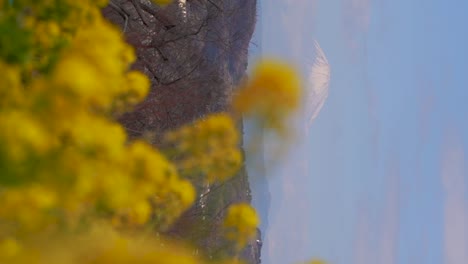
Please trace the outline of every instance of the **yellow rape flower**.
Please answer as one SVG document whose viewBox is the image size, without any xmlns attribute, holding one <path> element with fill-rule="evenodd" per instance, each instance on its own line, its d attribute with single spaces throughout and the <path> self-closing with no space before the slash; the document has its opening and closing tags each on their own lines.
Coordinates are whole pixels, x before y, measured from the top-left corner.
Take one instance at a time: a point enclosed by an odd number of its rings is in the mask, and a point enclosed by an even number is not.
<svg viewBox="0 0 468 264">
<path fill-rule="evenodd" d="M 13 160 L 17 161 L 23 159 L 27 153 L 34 152 L 40 154 L 45 152 L 50 148 L 50 144 L 49 136 L 42 124 L 31 115 L 29 113 L 17 111 L 5 113 L 0 113 L 0 142 L 2 142 L 2 147 Z"/>
<path fill-rule="evenodd" d="M 211 114 L 205 118 L 190 125 L 183 126 L 177 130 L 169 132 L 165 135 L 165 139 L 166 143 L 175 148 L 176 163 L 184 175 L 188 175 L 200 173 L 204 174 L 206 180 L 210 183 L 218 181 L 222 182 L 231 177 L 237 172 L 241 165 L 242 160 L 239 145 L 239 134 L 235 125 L 231 117 L 225 113 Z"/>
<path fill-rule="evenodd" d="M 22 194 L 25 195 L 31 201 L 31 205 L 36 208 L 42 209 L 47 208 L 51 208 L 56 205 L 57 201 L 57 199 L 56 195 L 52 190 L 44 188 L 44 187 L 36 185 L 32 186 L 31 186 L 27 192 Z"/>
<path fill-rule="evenodd" d="M 243 247 L 254 237 L 256 233 L 256 229 L 260 223 L 259 218 L 254 208 L 250 204 L 244 203 L 238 203 L 230 206 L 224 219 L 224 227 L 226 230 L 226 237 L 231 240 L 235 242 L 239 249 Z"/>
<path fill-rule="evenodd" d="M 126 208 L 132 206 L 133 199 L 131 199 L 132 195 L 132 180 L 129 175 L 116 173 L 112 175 L 108 174 L 100 176 L 98 180 L 99 184 L 99 193 L 102 197 L 102 202 L 105 202 L 102 205 L 106 206 L 106 209 L 110 209 L 116 211 L 122 208 Z"/>
<path fill-rule="evenodd" d="M 202 263 L 197 257 L 193 256 L 189 250 L 183 247 L 164 241 L 160 241 L 149 238 L 144 239 L 139 236 L 124 235 L 110 228 L 104 224 L 94 224 L 90 230 L 86 232 L 78 234 L 72 237 L 63 236 L 47 237 L 44 239 L 37 239 L 18 248 L 15 244 L 10 241 L 0 244 L 0 254 L 2 254 L 1 250 L 5 248 L 5 254 L 0 255 L 0 259 L 2 263 L 27 264 L 33 263 L 38 264 L 122 264 L 130 263 L 147 264 L 162 263 L 193 264 Z M 6 254 L 10 255 L 6 258 Z"/>
<path fill-rule="evenodd" d="M 4 259 L 10 259 L 18 255 L 21 251 L 21 246 L 16 239 L 11 238 L 7 238 L 0 242 L 0 260 Z"/>
<path fill-rule="evenodd" d="M 110 0 L 94 0 L 95 4 L 99 7 L 104 7 L 108 5 L 109 1 Z"/>
<path fill-rule="evenodd" d="M 119 124 L 98 116 L 91 115 L 86 112 L 75 113 L 68 116 L 64 116 L 60 123 L 54 124 L 52 125 L 59 136 L 67 139 L 67 143 L 69 147 L 74 147 L 77 151 L 81 151 L 84 155 L 95 159 L 97 154 L 104 160 L 120 161 L 124 157 L 125 153 L 124 145 L 127 139 L 125 131 Z"/>
<path fill-rule="evenodd" d="M 95 19 L 90 25 L 79 29 L 65 55 L 58 62 L 53 75 L 55 83 L 58 87 L 64 88 L 86 104 L 106 110 L 110 110 L 114 101 L 123 97 L 130 95 L 127 99 L 133 104 L 142 99 L 146 94 L 150 83 L 142 73 L 128 72 L 130 64 L 135 58 L 133 50 L 130 46 L 123 41 L 121 34 L 113 25 L 101 19 Z M 97 46 L 93 43 L 99 43 Z"/>
<path fill-rule="evenodd" d="M 0 78 L 0 107 L 4 107 L 9 106 L 16 105 L 25 99 L 22 97 L 24 96 L 23 89 L 20 78 L 20 69 L 15 66 L 6 64 L 0 61 L 0 72 L 2 72 L 2 78 Z"/>
<path fill-rule="evenodd" d="M 195 190 L 193 186 L 189 181 L 181 179 L 179 179 L 175 182 L 174 180 L 172 183 L 172 191 L 178 195 L 178 199 L 180 202 L 180 208 L 182 208 L 182 211 L 188 208 L 192 205 L 195 200 L 196 195 Z"/>
<path fill-rule="evenodd" d="M 3 202 L 2 206 L 0 209 L 0 219 L 4 222 L 14 223 L 18 227 L 20 232 L 27 230 L 28 232 L 40 230 L 44 225 L 52 223 L 51 218 L 51 215 L 46 213 L 57 206 L 57 195 L 55 191 L 48 186 L 33 185 L 14 188 L 9 188 L 0 193 L 0 197 Z M 8 230 L 9 233 L 14 230 Z"/>
<path fill-rule="evenodd" d="M 139 224 L 139 225 L 143 224 L 147 222 L 151 214 L 152 209 L 150 205 L 147 201 L 140 201 L 133 206 L 129 215 L 129 219 L 131 223 Z"/>
<path fill-rule="evenodd" d="M 112 99 L 107 93 L 103 92 L 101 76 L 92 63 L 81 56 L 73 54 L 63 59 L 58 63 L 54 75 L 55 85 L 69 89 L 76 98 L 82 99 L 92 104 L 108 106 Z"/>
<path fill-rule="evenodd" d="M 134 173 L 132 174 L 137 177 L 142 178 L 156 184 L 162 184 L 166 179 L 176 175 L 177 173 L 174 167 L 163 155 L 146 143 L 142 141 L 136 141 L 131 144 L 129 148 L 129 152 L 131 159 L 129 164 Z"/>
<path fill-rule="evenodd" d="M 173 2 L 173 0 L 153 0 L 153 2 L 159 5 L 167 5 Z"/>
<path fill-rule="evenodd" d="M 146 143 L 141 141 L 136 141 L 129 146 L 129 159 L 125 169 L 134 176 L 132 183 L 127 184 L 136 202 L 129 206 L 133 208 L 129 211 L 125 209 L 120 213 L 123 218 L 129 217 L 130 222 L 137 224 L 141 224 L 145 222 L 149 216 L 149 211 L 143 210 L 147 207 L 141 203 L 151 199 L 153 207 L 152 210 L 165 213 L 158 223 L 157 228 L 163 228 L 167 226 L 184 211 L 193 204 L 195 197 L 195 190 L 191 183 L 179 177 L 175 168 L 163 155 Z"/>
<path fill-rule="evenodd" d="M 141 101 L 147 95 L 149 91 L 150 83 L 149 79 L 142 73 L 138 71 L 132 71 L 126 74 L 126 82 L 128 89 L 128 97 L 127 99 L 129 103 L 136 103 Z"/>
<path fill-rule="evenodd" d="M 33 27 L 34 27 L 35 38 L 38 42 L 39 45 L 41 45 L 46 48 L 50 48 L 58 38 L 61 32 L 60 33 L 61 30 L 59 26 L 56 22 L 52 21 L 46 21 L 48 22 L 44 22 L 34 23 Z"/>
<path fill-rule="evenodd" d="M 285 129 L 283 126 L 286 120 L 294 110 L 298 109 L 301 96 L 300 91 L 300 79 L 296 71 L 289 65 L 282 62 L 270 59 L 261 62 L 253 69 L 252 77 L 238 92 L 233 101 L 234 108 L 238 113 L 243 114 L 248 117 L 252 117 L 264 124 L 267 128 L 271 128 L 281 132 Z"/>
</svg>

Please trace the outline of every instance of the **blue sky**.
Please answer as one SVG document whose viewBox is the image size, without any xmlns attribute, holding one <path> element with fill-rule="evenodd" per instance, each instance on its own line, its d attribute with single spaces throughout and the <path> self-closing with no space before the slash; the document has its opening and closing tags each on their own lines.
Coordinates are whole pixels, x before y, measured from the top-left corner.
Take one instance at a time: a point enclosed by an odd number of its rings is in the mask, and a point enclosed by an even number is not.
<svg viewBox="0 0 468 264">
<path fill-rule="evenodd" d="M 288 157 L 279 164 L 268 166 L 269 186 L 272 195 L 263 255 L 264 263 L 294 263 L 314 257 L 320 257 L 332 263 L 384 264 L 389 263 L 435 263 L 456 264 L 468 263 L 468 175 L 466 170 L 468 137 L 468 2 L 460 0 L 276 0 L 261 1 L 262 9 L 260 28 L 256 41 L 261 43 L 262 56 L 280 57 L 294 63 L 307 76 L 307 66 L 313 58 L 313 40 L 319 41 L 331 65 L 331 79 L 328 98 L 309 132 L 298 138 Z M 261 207 L 261 200 L 254 203 Z"/>
</svg>

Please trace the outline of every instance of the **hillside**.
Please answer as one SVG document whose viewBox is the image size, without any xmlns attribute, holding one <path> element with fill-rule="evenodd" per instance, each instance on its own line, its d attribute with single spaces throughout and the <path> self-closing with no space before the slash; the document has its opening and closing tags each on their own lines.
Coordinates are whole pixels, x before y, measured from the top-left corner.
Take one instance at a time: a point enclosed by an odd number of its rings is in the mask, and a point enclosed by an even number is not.
<svg viewBox="0 0 468 264">
<path fill-rule="evenodd" d="M 119 119 L 131 137 L 138 137 L 153 133 L 155 146 L 159 144 L 158 139 L 162 133 L 214 112 L 229 111 L 229 101 L 235 88 L 244 76 L 248 62 L 248 47 L 255 27 L 256 7 L 256 0 L 187 0 L 186 4 L 174 3 L 163 8 L 142 0 L 116 0 L 103 10 L 104 15 L 123 30 L 127 41 L 135 46 L 138 58 L 134 66 L 148 75 L 152 82 L 152 88 L 149 96 L 131 112 L 122 115 Z M 194 245 L 207 253 L 209 257 L 215 257 L 223 248 L 219 224 L 228 205 L 242 201 L 251 202 L 249 182 L 244 166 L 236 176 L 224 184 L 213 186 L 196 186 L 202 194 L 199 201 L 166 233 L 175 238 L 188 238 Z M 261 244 L 259 236 L 257 241 L 248 246 L 243 253 L 243 258 L 249 263 L 260 263 L 260 250 Z"/>
</svg>

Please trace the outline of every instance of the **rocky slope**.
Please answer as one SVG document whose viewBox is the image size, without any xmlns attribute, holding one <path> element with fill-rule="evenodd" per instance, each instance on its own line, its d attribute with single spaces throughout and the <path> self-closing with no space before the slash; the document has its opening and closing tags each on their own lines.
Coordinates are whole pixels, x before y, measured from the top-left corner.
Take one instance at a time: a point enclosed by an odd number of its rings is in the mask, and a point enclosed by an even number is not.
<svg viewBox="0 0 468 264">
<path fill-rule="evenodd" d="M 175 2 L 163 8 L 157 6 L 146 0 L 115 0 L 102 11 L 108 19 L 122 28 L 129 43 L 135 46 L 138 57 L 134 67 L 146 73 L 152 79 L 152 88 L 149 97 L 131 112 L 123 115 L 120 119 L 131 137 L 140 137 L 149 132 L 156 135 L 154 144 L 159 144 L 157 140 L 162 133 L 214 112 L 228 111 L 230 98 L 236 86 L 244 76 L 247 67 L 249 43 L 255 27 L 256 5 L 257 0 L 187 0 L 183 2 Z M 250 189 L 246 171 L 244 167 L 236 176 L 224 184 L 215 186 L 197 186 L 201 192 L 210 192 L 200 198 L 196 205 L 183 215 L 179 221 L 167 233 L 173 237 L 189 239 L 197 246 L 207 252 L 209 257 L 216 257 L 219 252 L 225 251 L 219 226 L 225 210 L 230 204 L 242 201 L 251 202 Z M 261 244 L 259 235 L 258 240 L 247 247 L 242 254 L 247 263 L 260 263 L 260 250 Z"/>
</svg>

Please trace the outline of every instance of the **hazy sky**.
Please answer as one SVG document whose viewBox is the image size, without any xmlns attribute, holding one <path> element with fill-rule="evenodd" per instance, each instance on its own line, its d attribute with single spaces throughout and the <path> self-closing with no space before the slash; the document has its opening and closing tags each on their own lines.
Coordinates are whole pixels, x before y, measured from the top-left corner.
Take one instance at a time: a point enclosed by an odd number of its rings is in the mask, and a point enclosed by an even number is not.
<svg viewBox="0 0 468 264">
<path fill-rule="evenodd" d="M 262 258 L 266 264 L 295 263 L 315 256 L 337 264 L 389 264 L 393 263 L 412 264 L 468 264 L 468 173 L 465 168 L 468 134 L 468 0 L 260 0 L 262 6 L 261 33 L 257 41 L 262 43 L 262 54 L 284 58 L 296 64 L 306 74 L 306 68 L 313 60 L 313 41 L 318 40 L 331 64 L 331 81 L 328 99 L 307 135 L 278 167 L 269 167 L 270 185 L 272 199 Z M 296 162 L 299 156 L 305 163 Z"/>
</svg>

